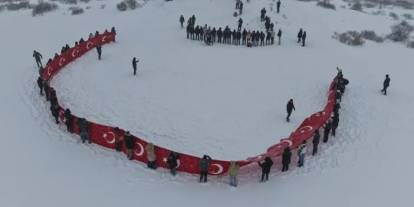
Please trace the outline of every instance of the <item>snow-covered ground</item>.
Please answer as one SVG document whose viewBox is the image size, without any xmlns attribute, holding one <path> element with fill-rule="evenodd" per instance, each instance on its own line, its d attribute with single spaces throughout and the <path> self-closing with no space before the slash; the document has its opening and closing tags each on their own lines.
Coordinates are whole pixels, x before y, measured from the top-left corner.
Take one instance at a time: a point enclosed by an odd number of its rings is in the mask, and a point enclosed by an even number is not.
<svg viewBox="0 0 414 207">
<path fill-rule="evenodd" d="M 370 29 L 386 35 L 394 22 L 389 16 L 377 16 L 340 8 L 335 11 L 316 7 L 314 2 L 285 1 L 280 15 L 270 12 L 271 17 L 283 31 L 282 46 L 250 48 L 222 45 L 208 47 L 201 43 L 185 39 L 185 31 L 179 27 L 178 16 L 196 15 L 198 24 L 236 27 L 236 18 L 232 17 L 234 0 L 177 0 L 167 3 L 155 0 L 134 11 L 118 12 L 111 1 L 92 1 L 92 5 L 107 4 L 105 8 L 93 7 L 80 16 L 72 16 L 60 10 L 33 18 L 30 11 L 0 13 L 2 74 L 0 78 L 1 115 L 0 176 L 0 206 L 106 206 L 125 205 L 220 206 L 231 205 L 246 206 L 257 205 L 280 206 L 410 206 L 414 168 L 411 157 L 414 111 L 411 107 L 414 103 L 411 82 L 414 51 L 401 44 L 387 42 L 380 44 L 369 42 L 364 47 L 348 47 L 331 38 L 334 32 Z M 350 83 L 344 99 L 338 136 L 321 146 L 321 151 L 317 157 L 307 156 L 305 167 L 301 169 L 295 168 L 285 174 L 274 168 L 269 183 L 258 183 L 258 172 L 245 172 L 240 178 L 240 186 L 234 189 L 227 186 L 227 177 L 211 177 L 209 184 L 198 184 L 196 176 L 184 174 L 172 177 L 164 171 L 150 171 L 143 165 L 128 161 L 123 155 L 96 146 L 79 144 L 77 137 L 69 135 L 62 126 L 58 128 L 53 122 L 46 104 L 38 94 L 38 89 L 34 81 L 37 77 L 37 70 L 31 57 L 33 49 L 41 51 L 45 58 L 52 57 L 66 42 L 70 44 L 96 30 L 116 27 L 119 33 L 116 43 L 103 47 L 103 61 L 98 61 L 94 51 L 67 67 L 51 83 L 57 89 L 59 99 L 75 113 L 99 122 L 120 126 L 155 143 L 178 151 L 197 155 L 208 154 L 217 159 L 242 159 L 265 151 L 267 147 L 287 136 L 307 116 L 323 107 L 328 84 L 336 73 L 335 66 L 341 67 Z M 260 8 L 274 5 L 268 0 L 253 0 L 245 5 L 243 18 L 247 28 L 264 29 L 258 18 Z M 285 105 L 289 98 L 294 98 L 297 109 L 290 124 L 284 123 Z M 295 43 L 298 28 L 304 28 L 308 34 L 308 47 L 302 48 Z M 388 97 L 380 95 L 379 90 L 386 73 L 391 75 L 391 86 Z M 140 57 L 138 76 L 133 78 L 130 63 L 132 56 Z M 401 14 L 414 12 L 394 8 L 393 12 Z"/>
</svg>

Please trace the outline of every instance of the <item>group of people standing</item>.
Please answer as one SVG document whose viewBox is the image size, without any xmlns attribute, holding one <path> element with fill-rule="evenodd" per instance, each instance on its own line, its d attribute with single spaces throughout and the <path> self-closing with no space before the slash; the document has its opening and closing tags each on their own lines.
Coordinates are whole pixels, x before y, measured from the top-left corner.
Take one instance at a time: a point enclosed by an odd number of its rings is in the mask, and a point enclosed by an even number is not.
<svg viewBox="0 0 414 207">
<path fill-rule="evenodd" d="M 79 133 L 81 140 L 84 144 L 86 142 L 90 143 L 92 142 L 89 135 L 90 126 L 90 122 L 83 118 L 77 118 L 71 114 L 70 108 L 63 110 L 59 105 L 58 100 L 55 88 L 51 87 L 49 81 L 43 78 L 44 69 L 42 61 L 43 57 L 41 53 L 35 50 L 33 52 L 33 57 L 38 67 L 38 75 L 37 84 L 39 88 L 41 96 L 45 95 L 47 101 L 50 102 L 50 109 L 51 113 L 54 118 L 56 124 L 64 123 L 68 132 L 73 133 L 75 132 L 75 126 Z M 98 55 L 98 59 L 101 60 L 102 48 L 99 44 L 96 48 Z M 61 54 L 63 54 L 69 50 L 70 46 L 67 44 L 61 48 Z M 49 64 L 53 61 L 59 58 L 59 54 L 55 52 L 54 58 L 47 61 L 47 64 Z M 95 35 L 91 33 L 89 35 L 89 39 L 93 38 L 101 34 L 96 30 Z M 84 38 L 80 38 L 80 40 L 75 43 L 75 47 L 85 42 Z M 116 27 L 112 27 L 111 32 L 116 34 L 115 28 Z M 104 34 L 109 32 L 106 29 Z"/>
<path fill-rule="evenodd" d="M 196 18 L 194 14 L 187 20 L 186 33 L 187 39 L 202 41 L 208 45 L 211 45 L 215 43 L 237 45 L 243 45 L 249 47 L 271 45 L 275 44 L 275 39 L 277 36 L 278 45 L 281 45 L 282 34 L 282 30 L 279 28 L 276 34 L 275 25 L 271 20 L 270 17 L 266 15 L 267 11 L 264 7 L 260 12 L 260 20 L 264 23 L 265 31 L 255 30 L 248 30 L 243 27 L 243 19 L 240 17 L 237 22 L 237 29 L 232 29 L 228 26 L 224 27 L 213 27 L 206 24 L 204 26 L 196 25 Z M 297 34 L 298 42 L 304 47 L 306 42 L 307 34 L 302 28 Z M 181 14 L 179 21 L 182 28 L 184 28 L 185 17 Z M 236 8 L 240 8 L 243 4 L 241 0 L 236 0 Z M 277 1 L 277 14 L 280 10 L 281 2 Z"/>
<path fill-rule="evenodd" d="M 237 45 L 243 45 L 249 47 L 270 45 L 274 44 L 275 35 L 277 35 L 280 44 L 282 33 L 280 29 L 277 34 L 271 29 L 269 24 L 269 30 L 265 32 L 257 30 L 250 31 L 245 28 L 242 31 L 243 19 L 239 17 L 238 24 L 238 29 L 231 29 L 227 26 L 223 28 L 218 26 L 218 28 L 209 26 L 206 24 L 203 26 L 195 25 L 195 19 L 194 14 L 187 22 L 186 33 L 188 39 L 203 41 L 208 45 L 211 45 L 215 43 Z M 180 18 L 181 24 L 184 18 L 182 15 Z"/>
<path fill-rule="evenodd" d="M 336 136 L 336 130 L 339 124 L 339 110 L 341 107 L 341 98 L 349 81 L 343 77 L 342 71 L 338 68 L 338 73 L 334 80 L 333 88 L 330 90 L 334 90 L 336 94 L 336 102 L 330 119 L 324 124 L 323 129 L 316 129 L 312 138 L 312 156 L 316 155 L 318 151 L 318 147 L 320 143 L 321 139 L 324 143 L 328 142 L 329 136 Z M 257 163 L 262 168 L 262 172 L 261 181 L 263 182 L 268 180 L 269 173 L 273 164 L 273 160 L 269 157 L 265 157 L 264 161 Z M 297 150 L 297 167 L 303 167 L 305 162 L 305 157 L 307 153 L 307 142 L 305 139 L 299 146 Z M 283 151 L 282 156 L 282 172 L 288 171 L 291 163 L 292 157 L 292 150 L 290 147 L 286 147 Z M 287 112 L 288 114 L 286 120 L 288 123 L 290 117 L 293 110 L 295 110 L 294 104 L 292 99 L 290 99 L 287 104 Z M 323 138 L 321 137 L 320 130 L 323 130 Z"/>
</svg>

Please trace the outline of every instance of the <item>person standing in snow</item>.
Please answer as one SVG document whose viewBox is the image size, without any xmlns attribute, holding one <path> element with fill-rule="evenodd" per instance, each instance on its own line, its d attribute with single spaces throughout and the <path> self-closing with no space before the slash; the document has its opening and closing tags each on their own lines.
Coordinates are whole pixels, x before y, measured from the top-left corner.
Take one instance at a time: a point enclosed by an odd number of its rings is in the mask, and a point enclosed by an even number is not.
<svg viewBox="0 0 414 207">
<path fill-rule="evenodd" d="M 117 35 L 115 27 L 112 27 L 111 29 L 111 33 L 115 34 L 114 35 L 113 38 L 114 36 L 114 42 L 116 42 L 116 38 L 115 40 L 116 36 L 116 33 Z M 91 37 L 92 36 L 89 36 L 89 40 Z"/>
<path fill-rule="evenodd" d="M 67 128 L 67 131 L 71 133 L 72 133 L 73 117 L 71 113 L 70 109 L 66 109 L 64 113 L 65 120 L 65 124 Z"/>
<path fill-rule="evenodd" d="M 297 43 L 300 43 L 302 39 L 303 31 L 301 27 L 300 29 L 297 36 L 298 40 Z"/>
<path fill-rule="evenodd" d="M 117 152 L 121 152 L 122 150 L 123 143 L 124 137 L 123 138 L 124 134 L 118 127 L 116 127 L 114 128 L 115 140 L 115 149 Z"/>
<path fill-rule="evenodd" d="M 294 107 L 293 99 L 290 99 L 287 104 L 287 114 L 286 121 L 289 122 L 290 122 L 290 117 L 293 111 L 294 109 L 295 111 L 295 105 Z"/>
<path fill-rule="evenodd" d="M 384 81 L 383 84 L 383 89 L 380 91 L 384 94 L 382 95 L 387 95 L 387 90 L 390 84 L 390 78 L 388 74 L 387 73 Z"/>
<path fill-rule="evenodd" d="M 303 167 L 304 165 L 305 157 L 307 149 L 307 143 L 305 139 L 299 147 L 297 152 L 298 154 L 298 167 Z"/>
<path fill-rule="evenodd" d="M 278 44 L 281 45 L 281 41 L 282 31 L 280 28 L 277 34 L 278 38 Z"/>
<path fill-rule="evenodd" d="M 239 18 L 238 23 L 238 31 L 240 31 L 242 27 L 243 22 L 242 18 Z"/>
<path fill-rule="evenodd" d="M 262 182 L 268 181 L 269 177 L 269 175 L 271 168 L 273 164 L 273 162 L 271 158 L 270 157 L 266 157 L 264 161 L 262 162 L 258 162 L 258 163 L 262 170 L 261 181 Z"/>
<path fill-rule="evenodd" d="M 237 187 L 238 184 L 237 177 L 240 166 L 239 165 L 236 161 L 231 161 L 230 164 L 229 169 L 230 185 L 230 186 Z"/>
<path fill-rule="evenodd" d="M 243 6 L 244 6 L 243 2 L 240 2 L 239 9 L 239 15 L 242 15 L 243 10 Z"/>
<path fill-rule="evenodd" d="M 60 106 L 51 104 L 50 110 L 51 110 L 52 115 L 55 119 L 56 124 L 59 124 L 59 107 Z"/>
<path fill-rule="evenodd" d="M 332 123 L 329 119 L 328 121 L 325 125 L 324 130 L 323 142 L 325 143 L 328 142 L 330 131 L 332 127 Z"/>
<path fill-rule="evenodd" d="M 156 157 L 155 148 L 154 144 L 150 143 L 148 143 L 145 148 L 147 155 L 147 164 L 148 168 L 152 169 L 156 169 L 157 168 L 156 163 Z"/>
<path fill-rule="evenodd" d="M 305 45 L 307 35 L 305 30 L 302 35 L 302 47 L 305 47 Z"/>
<path fill-rule="evenodd" d="M 40 90 L 40 95 L 43 96 L 43 86 L 44 88 L 43 84 L 44 82 L 42 78 L 40 77 L 38 77 L 37 82 L 38 86 Z"/>
<path fill-rule="evenodd" d="M 332 136 L 334 136 L 334 138 L 336 134 L 336 130 L 339 124 L 339 114 L 335 114 L 332 119 L 332 126 L 331 130 L 332 132 Z"/>
<path fill-rule="evenodd" d="M 181 15 L 179 19 L 180 25 L 181 23 L 181 28 L 185 27 L 184 26 L 183 23 L 184 25 L 185 20 L 183 15 Z"/>
<path fill-rule="evenodd" d="M 96 49 L 98 54 L 98 60 L 101 60 L 102 48 L 103 47 L 99 45 L 97 47 L 96 45 Z"/>
<path fill-rule="evenodd" d="M 135 142 L 134 137 L 129 133 L 131 132 L 127 131 L 124 136 L 124 141 L 126 149 L 128 159 L 131 160 L 133 159 L 133 151 L 135 147 Z"/>
<path fill-rule="evenodd" d="M 89 122 L 84 118 L 79 118 L 78 121 L 78 125 L 80 132 L 80 136 L 83 144 L 84 143 L 85 143 L 87 140 L 90 145 L 91 141 L 89 134 Z"/>
<path fill-rule="evenodd" d="M 281 12 L 280 11 L 281 2 L 282 1 L 278 0 L 276 5 L 277 7 L 277 13 Z"/>
<path fill-rule="evenodd" d="M 34 50 L 33 52 L 33 56 L 35 59 L 36 63 L 38 67 L 42 67 L 43 66 L 41 60 L 43 58 L 42 56 L 38 51 Z"/>
<path fill-rule="evenodd" d="M 262 22 L 265 21 L 266 11 L 266 9 L 264 8 L 262 8 L 260 18 Z"/>
<path fill-rule="evenodd" d="M 292 153 L 291 152 L 290 147 L 286 147 L 284 150 L 284 152 L 282 154 L 282 172 L 288 171 L 289 170 L 289 166 L 291 161 L 291 157 Z"/>
<path fill-rule="evenodd" d="M 313 156 L 317 154 L 318 148 L 318 146 L 320 142 L 320 134 L 318 128 L 315 132 L 312 143 L 313 143 L 313 147 L 312 154 Z"/>
<path fill-rule="evenodd" d="M 199 162 L 200 176 L 199 180 L 200 184 L 201 182 L 205 183 L 207 182 L 208 170 L 209 167 L 212 159 L 211 158 L 210 156 L 206 155 L 204 155 L 202 159 L 201 158 Z"/>
<path fill-rule="evenodd" d="M 167 167 L 170 169 L 170 173 L 174 176 L 176 175 L 176 168 L 177 170 L 179 156 L 178 153 L 174 152 L 170 152 L 170 154 L 168 156 L 166 163 L 167 163 Z"/>
<path fill-rule="evenodd" d="M 137 64 L 139 61 L 135 56 L 132 60 L 133 74 L 135 76 L 136 76 L 137 70 Z"/>
</svg>

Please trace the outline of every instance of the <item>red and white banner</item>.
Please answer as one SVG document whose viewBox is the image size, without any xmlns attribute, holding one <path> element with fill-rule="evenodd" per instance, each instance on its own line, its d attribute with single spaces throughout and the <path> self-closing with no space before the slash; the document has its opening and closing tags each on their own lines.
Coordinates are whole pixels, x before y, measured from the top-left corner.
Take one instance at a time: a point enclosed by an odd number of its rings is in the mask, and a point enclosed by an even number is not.
<svg viewBox="0 0 414 207">
<path fill-rule="evenodd" d="M 278 143 L 268 148 L 266 152 L 260 155 L 249 158 L 245 160 L 238 161 L 240 166 L 244 166 L 254 162 L 263 160 L 266 156 L 277 157 L 281 155 L 284 149 L 289 146 L 293 149 L 297 148 L 303 141 L 312 138 L 314 132 L 325 124 L 330 118 L 335 102 L 335 88 L 329 87 L 327 103 L 323 111 L 318 112 L 305 119 L 299 127 L 287 138 L 283 139 Z M 50 80 L 63 68 L 68 64 L 92 49 L 99 45 L 103 45 L 114 41 L 116 33 L 106 32 L 90 39 L 70 49 L 54 59 L 46 66 L 42 76 L 43 80 Z M 97 123 L 90 122 L 90 127 L 89 134 L 92 142 L 107 148 L 115 149 L 116 143 L 119 142 L 125 130 L 115 132 L 115 127 L 107 126 Z M 199 174 L 199 162 L 201 158 L 183 153 L 179 153 L 179 158 L 177 170 L 193 174 Z M 147 161 L 146 146 L 148 142 L 141 138 L 135 137 L 135 146 L 132 159 L 146 163 Z M 213 160 L 210 166 L 209 173 L 212 175 L 224 175 L 228 170 L 231 161 Z M 159 146 L 155 146 L 156 162 L 159 167 L 167 168 L 166 160 L 171 150 Z M 74 115 L 73 127 L 74 133 L 79 134 L 79 130 L 77 126 L 77 117 Z M 126 153 L 125 145 L 122 145 L 122 151 Z M 60 107 L 62 112 L 65 109 Z"/>
</svg>

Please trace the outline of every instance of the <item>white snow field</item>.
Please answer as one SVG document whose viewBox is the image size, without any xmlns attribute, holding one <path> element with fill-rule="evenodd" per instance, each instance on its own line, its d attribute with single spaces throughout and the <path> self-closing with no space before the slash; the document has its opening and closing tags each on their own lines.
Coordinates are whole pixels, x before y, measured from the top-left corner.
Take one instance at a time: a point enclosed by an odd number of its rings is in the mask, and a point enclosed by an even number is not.
<svg viewBox="0 0 414 207">
<path fill-rule="evenodd" d="M 391 24 L 399 23 L 386 16 L 376 16 L 340 8 L 347 3 L 336 1 L 337 11 L 317 7 L 314 2 L 283 1 L 281 15 L 270 11 L 270 17 L 278 23 L 274 26 L 283 30 L 282 45 L 252 48 L 216 44 L 210 47 L 185 38 L 185 31 L 179 27 L 178 16 L 196 15 L 198 24 L 236 28 L 237 19 L 231 16 L 234 10 L 234 0 L 176 0 L 166 3 L 161 0 L 155 0 L 134 11 L 118 12 L 113 1 L 91 1 L 93 6 L 82 15 L 72 16 L 62 9 L 33 18 L 30 11 L 0 12 L 0 54 L 2 66 L 0 80 L 0 128 L 2 132 L 0 150 L 0 206 L 161 206 L 274 206 L 365 207 L 412 206 L 414 164 L 412 160 L 414 111 L 414 96 L 412 83 L 414 50 L 397 43 L 387 42 L 381 44 L 370 42 L 361 47 L 346 46 L 331 38 L 334 32 L 370 29 L 380 34 L 389 33 Z M 283 174 L 277 167 L 273 168 L 269 182 L 259 183 L 259 171 L 251 168 L 240 176 L 238 188 L 229 188 L 227 176 L 211 177 L 208 184 L 198 184 L 198 176 L 182 173 L 173 178 L 164 170 L 151 171 L 142 164 L 129 161 L 122 154 L 94 145 L 81 145 L 78 137 L 68 134 L 63 126 L 55 125 L 48 109 L 48 104 L 39 96 L 36 82 L 38 73 L 32 55 L 34 48 L 44 55 L 44 62 L 66 43 L 70 44 L 96 30 L 100 31 L 113 26 L 118 30 L 117 42 L 103 47 L 103 60 L 98 62 L 96 53 L 92 51 L 62 70 L 52 82 L 58 93 L 59 100 L 76 114 L 101 123 L 120 126 L 158 145 L 182 152 L 197 155 L 209 154 L 216 159 L 242 159 L 261 153 L 294 130 L 305 117 L 323 108 L 329 83 L 335 75 L 337 66 L 341 67 L 350 82 L 343 100 L 338 135 L 320 146 L 320 153 L 314 157 L 308 155 L 304 168 L 294 168 Z M 250 29 L 264 29 L 259 20 L 259 11 L 263 7 L 269 8 L 274 2 L 269 0 L 250 0 L 244 7 L 243 19 Z M 289 98 L 295 99 L 296 107 L 291 123 L 285 123 L 285 105 Z M 303 48 L 296 44 L 296 34 L 300 27 L 308 32 L 308 46 Z M 380 95 L 380 90 L 385 74 L 390 74 L 391 84 L 388 96 Z M 138 76 L 133 77 L 130 62 L 134 55 L 140 59 Z M 398 14 L 409 13 L 414 15 L 414 11 L 386 8 Z"/>
</svg>

